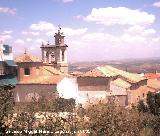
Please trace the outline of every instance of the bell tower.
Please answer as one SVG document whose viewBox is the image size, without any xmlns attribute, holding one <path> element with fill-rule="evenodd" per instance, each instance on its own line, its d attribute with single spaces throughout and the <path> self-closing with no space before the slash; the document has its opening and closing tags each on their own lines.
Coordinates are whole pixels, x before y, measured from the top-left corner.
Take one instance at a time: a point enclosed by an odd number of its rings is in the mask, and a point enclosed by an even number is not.
<svg viewBox="0 0 160 136">
<path fill-rule="evenodd" d="M 64 37 L 65 37 L 63 33 L 62 31 L 61 33 L 61 27 L 59 27 L 58 31 L 54 36 L 55 40 L 55 44 L 53 45 L 51 45 L 48 41 L 48 44 L 46 45 L 42 44 L 41 48 L 42 52 L 42 60 L 44 64 L 52 65 L 56 68 L 60 70 L 60 71 L 64 73 L 68 73 L 68 69 L 67 54 L 67 47 L 68 47 L 64 42 Z"/>
<path fill-rule="evenodd" d="M 67 47 L 68 47 L 64 42 L 64 37 L 65 37 L 63 33 L 62 31 L 61 33 L 61 27 L 59 27 L 58 32 L 59 33 L 55 33 L 54 38 L 55 36 L 55 45 L 56 47 L 55 60 L 57 64 L 57 68 L 58 66 L 60 70 L 61 71 L 65 73 L 68 72 L 68 68 L 67 57 Z"/>
</svg>

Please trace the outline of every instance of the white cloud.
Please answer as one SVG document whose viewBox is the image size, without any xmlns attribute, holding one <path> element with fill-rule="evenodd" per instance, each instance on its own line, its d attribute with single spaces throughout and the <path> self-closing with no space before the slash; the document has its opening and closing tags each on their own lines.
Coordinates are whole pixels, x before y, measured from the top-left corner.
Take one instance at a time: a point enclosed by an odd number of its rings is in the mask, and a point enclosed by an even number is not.
<svg viewBox="0 0 160 136">
<path fill-rule="evenodd" d="M 73 0 L 62 0 L 64 3 L 73 2 Z"/>
<path fill-rule="evenodd" d="M 143 25 L 143 26 L 151 24 L 155 21 L 155 16 L 146 12 L 138 10 L 134 10 L 124 7 L 119 7 L 115 8 L 109 7 L 105 7 L 107 8 L 102 8 L 96 9 L 98 8 L 93 8 L 91 13 L 87 16 L 86 16 L 84 20 L 89 21 L 96 22 L 98 24 L 102 24 L 108 26 L 117 24 L 122 25 Z"/>
<path fill-rule="evenodd" d="M 4 33 L 2 34 L 10 34 L 14 32 L 11 30 L 6 30 L 2 32 Z"/>
<path fill-rule="evenodd" d="M 16 8 L 12 8 L 4 7 L 0 7 L 0 13 L 8 14 L 13 15 L 17 14 L 16 13 Z"/>
<path fill-rule="evenodd" d="M 71 29 L 73 28 L 64 28 L 61 30 L 65 33 L 64 34 L 68 36 L 81 35 L 85 33 L 86 33 L 87 29 L 87 28 Z"/>
<path fill-rule="evenodd" d="M 156 33 L 156 30 L 155 30 L 151 28 L 147 28 L 143 26 L 136 25 L 134 26 L 133 26 L 127 29 L 126 33 L 128 33 L 134 36 L 135 35 L 147 36 L 152 35 Z"/>
<path fill-rule="evenodd" d="M 158 2 L 153 3 L 154 8 L 155 7 L 159 7 L 160 9 L 160 1 L 156 1 Z"/>
<path fill-rule="evenodd" d="M 25 43 L 24 40 L 21 39 L 17 39 L 17 41 L 16 39 L 14 43 L 17 44 L 24 44 Z"/>
<path fill-rule="evenodd" d="M 33 40 L 30 38 L 26 38 L 27 43 L 28 42 L 31 42 Z"/>
<path fill-rule="evenodd" d="M 39 38 L 35 40 L 35 43 L 40 44 L 42 44 L 42 41 L 44 44 L 45 40 L 43 39 Z"/>
<path fill-rule="evenodd" d="M 41 34 L 39 32 L 29 31 L 31 32 L 23 31 L 22 34 L 24 35 L 28 35 L 39 36 Z"/>
<path fill-rule="evenodd" d="M 3 42 L 5 41 L 13 38 L 11 35 L 12 32 L 14 32 L 10 30 L 6 30 L 1 33 L 0 34 L 0 41 L 4 41 Z"/>
<path fill-rule="evenodd" d="M 0 33 L 0 41 L 4 41 L 3 42 L 7 40 L 12 39 L 12 36 L 10 35 L 1 35 Z"/>
<path fill-rule="evenodd" d="M 32 24 L 30 27 L 31 30 L 40 31 L 47 31 L 56 30 L 56 27 L 51 23 L 44 21 L 40 21 L 40 22 L 36 24 Z"/>
</svg>

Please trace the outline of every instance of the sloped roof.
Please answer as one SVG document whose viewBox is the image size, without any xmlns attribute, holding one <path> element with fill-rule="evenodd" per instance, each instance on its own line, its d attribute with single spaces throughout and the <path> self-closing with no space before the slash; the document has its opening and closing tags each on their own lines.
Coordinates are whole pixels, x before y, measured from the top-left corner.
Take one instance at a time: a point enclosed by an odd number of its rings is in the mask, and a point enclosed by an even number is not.
<svg viewBox="0 0 160 136">
<path fill-rule="evenodd" d="M 118 78 L 112 82 L 114 84 L 120 87 L 128 89 L 126 88 L 128 88 L 132 85 L 131 84 L 127 82 L 120 78 Z"/>
<path fill-rule="evenodd" d="M 160 78 L 160 75 L 155 73 L 147 73 L 143 76 L 149 79 L 155 79 Z"/>
<path fill-rule="evenodd" d="M 16 58 L 15 61 L 19 63 L 22 62 L 40 62 L 42 61 L 38 58 L 30 54 L 26 53 L 25 53 L 21 55 Z"/>
<path fill-rule="evenodd" d="M 153 79 L 149 79 L 147 82 L 147 86 L 154 89 L 159 90 L 160 90 L 160 81 L 158 80 Z"/>
<path fill-rule="evenodd" d="M 48 74 L 48 76 L 51 75 L 61 75 L 65 74 L 61 72 L 52 66 L 48 66 L 50 65 L 46 66 L 48 65 L 44 66 L 41 66 L 40 69 L 42 69 L 43 75 L 47 76 Z"/>
<path fill-rule="evenodd" d="M 39 68 L 41 72 L 41 75 L 39 75 L 31 79 L 26 79 L 28 80 L 24 79 L 26 80 L 20 80 L 22 81 L 18 83 L 23 84 L 56 84 L 60 82 L 64 77 L 64 74 L 59 71 L 53 67 L 51 66 L 40 66 Z"/>
<path fill-rule="evenodd" d="M 82 75 L 79 76 L 81 77 L 106 77 L 104 73 L 99 70 L 99 69 L 96 68 L 87 72 Z"/>
<path fill-rule="evenodd" d="M 35 78 L 28 80 L 24 82 L 25 81 L 21 81 L 20 84 L 56 84 L 60 82 L 64 77 L 59 75 L 55 75 L 51 76 L 39 76 Z"/>
<path fill-rule="evenodd" d="M 142 80 L 147 79 L 143 77 L 138 74 L 131 73 L 121 70 L 118 69 L 108 65 L 102 67 L 98 67 L 99 70 L 108 77 L 116 76 L 120 76 L 125 78 L 127 80 L 132 83 L 138 82 Z"/>
</svg>

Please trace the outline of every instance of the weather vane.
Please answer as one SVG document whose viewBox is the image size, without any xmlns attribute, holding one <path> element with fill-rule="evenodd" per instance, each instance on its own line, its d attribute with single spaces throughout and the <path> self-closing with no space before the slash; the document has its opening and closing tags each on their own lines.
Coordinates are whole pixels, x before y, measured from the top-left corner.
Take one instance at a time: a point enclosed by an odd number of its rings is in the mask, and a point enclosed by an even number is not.
<svg viewBox="0 0 160 136">
<path fill-rule="evenodd" d="M 60 33 L 61 29 L 61 25 L 59 24 L 58 26 L 59 30 L 58 28 L 58 33 Z"/>
</svg>

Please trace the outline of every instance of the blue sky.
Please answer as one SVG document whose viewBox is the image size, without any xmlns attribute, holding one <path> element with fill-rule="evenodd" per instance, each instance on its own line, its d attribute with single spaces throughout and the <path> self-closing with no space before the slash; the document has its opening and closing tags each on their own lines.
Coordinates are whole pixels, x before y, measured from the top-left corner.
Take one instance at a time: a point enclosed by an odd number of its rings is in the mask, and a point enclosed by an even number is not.
<svg viewBox="0 0 160 136">
<path fill-rule="evenodd" d="M 53 37 L 59 23 L 62 27 L 62 31 L 66 34 L 66 44 L 68 44 L 68 59 L 70 62 L 83 61 L 99 61 L 128 58 L 139 58 L 160 57 L 160 1 L 156 0 L 86 0 L 0 0 L 0 39 L 4 44 L 9 44 L 13 47 L 14 55 L 15 57 L 23 53 L 26 47 L 27 52 L 40 57 L 41 56 L 40 47 L 43 40 L 44 44 L 48 41 L 54 43 Z"/>
</svg>

